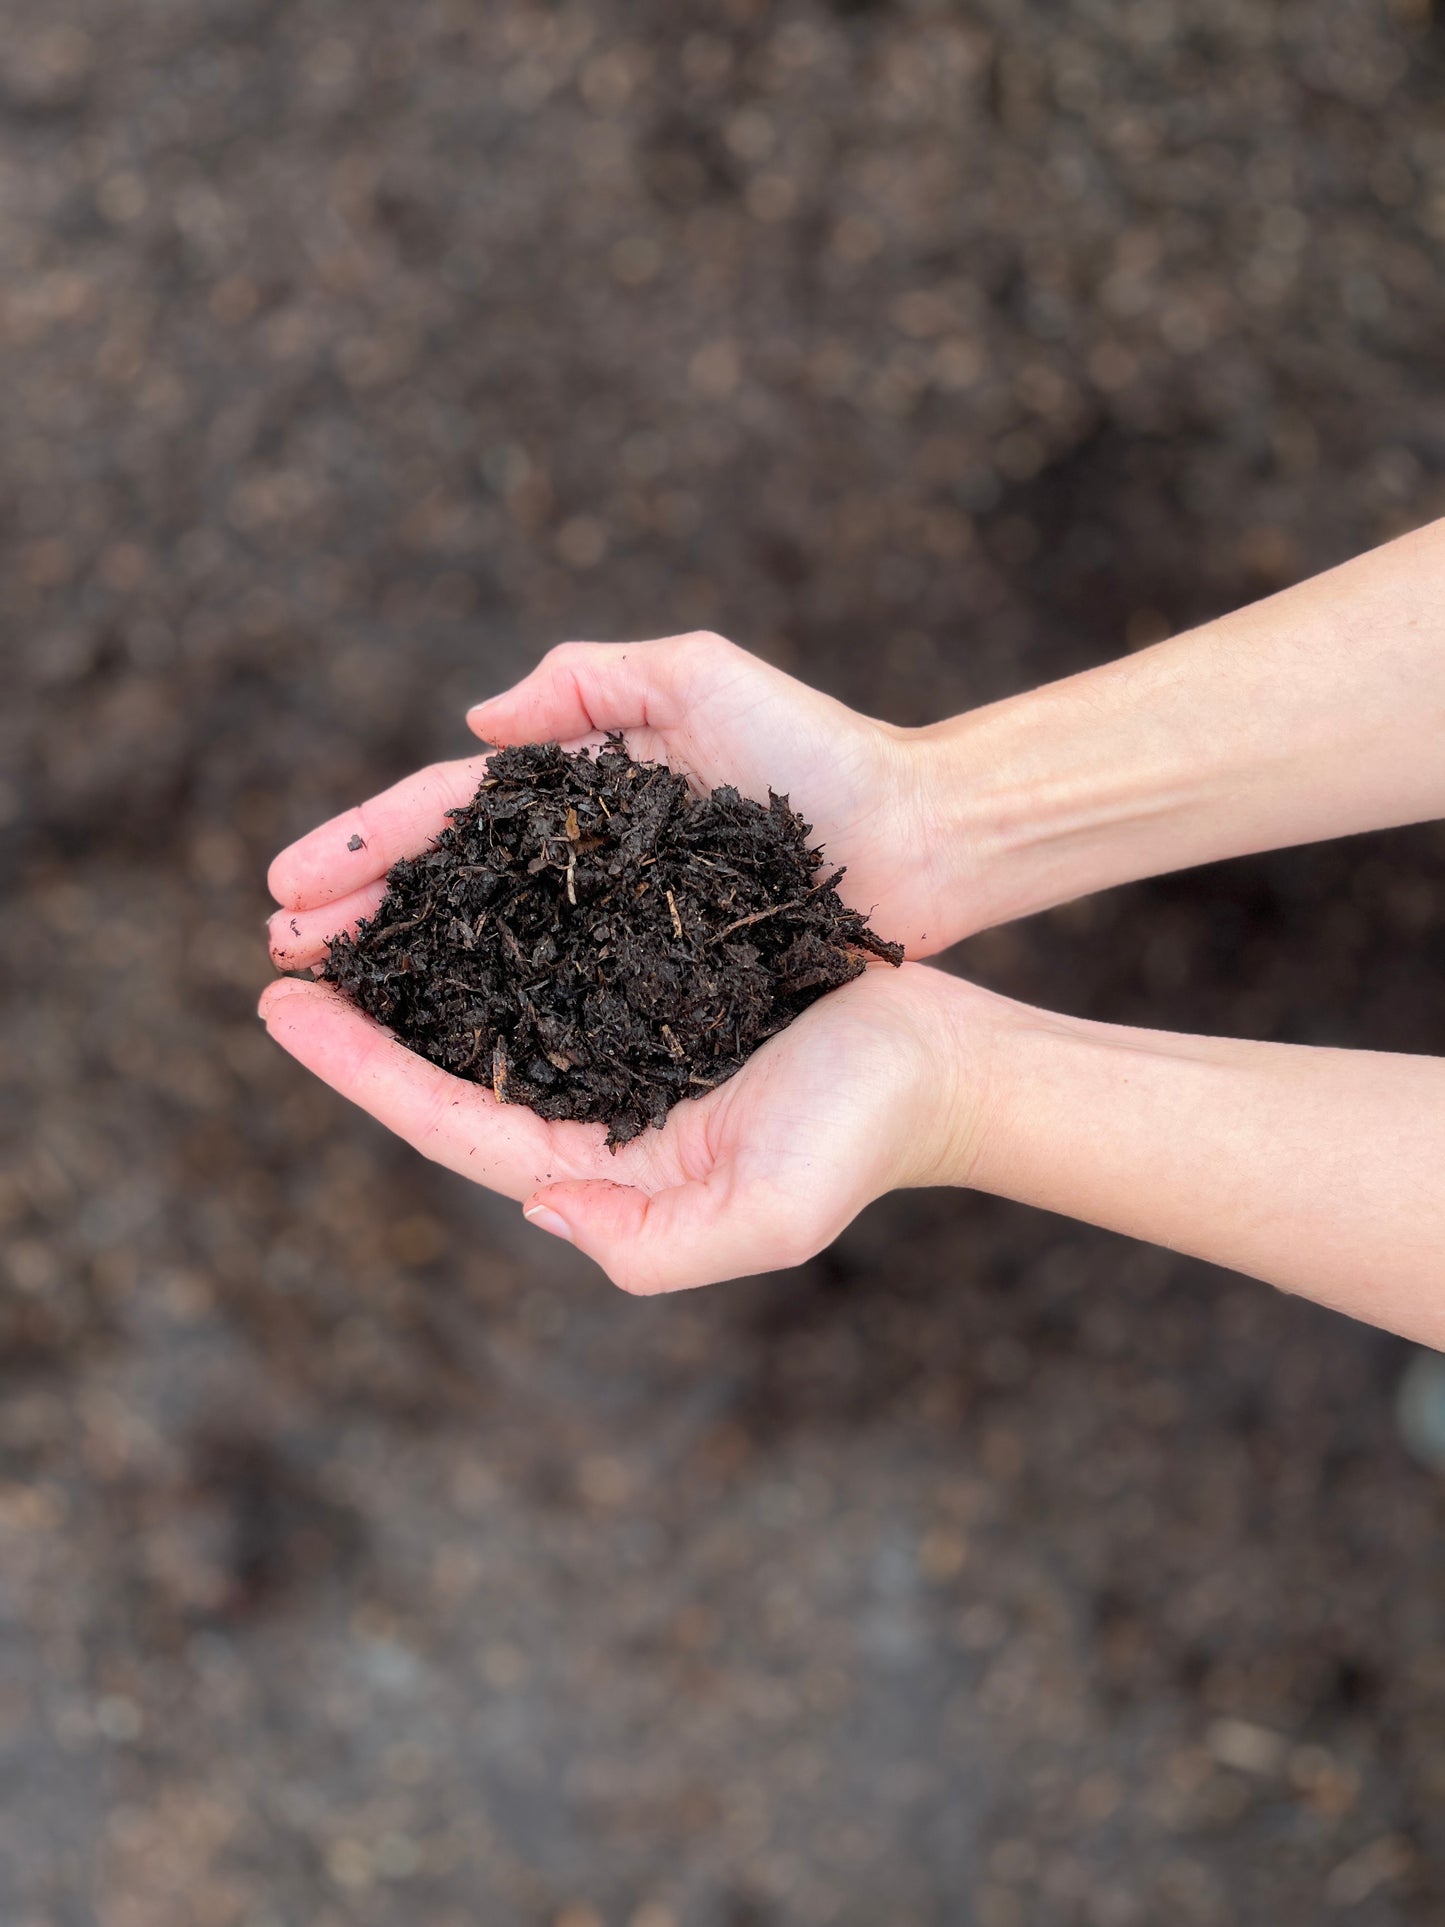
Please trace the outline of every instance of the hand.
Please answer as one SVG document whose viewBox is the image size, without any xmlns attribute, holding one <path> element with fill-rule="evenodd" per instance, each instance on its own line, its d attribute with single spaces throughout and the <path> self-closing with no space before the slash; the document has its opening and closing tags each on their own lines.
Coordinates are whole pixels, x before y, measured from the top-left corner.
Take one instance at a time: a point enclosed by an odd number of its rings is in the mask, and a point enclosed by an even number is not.
<svg viewBox="0 0 1445 1927">
<path fill-rule="evenodd" d="M 286 978 L 267 987 L 260 1008 L 272 1036 L 302 1063 L 432 1160 L 520 1200 L 530 1221 L 573 1242 L 630 1293 L 650 1294 L 798 1264 L 822 1248 L 870 1201 L 893 1187 L 937 1182 L 960 1165 L 958 1138 L 972 1107 L 953 1087 L 937 1029 L 960 986 L 933 969 L 907 963 L 898 971 L 878 965 L 813 1005 L 707 1097 L 675 1105 L 661 1131 L 649 1130 L 611 1155 L 597 1124 L 546 1123 L 526 1108 L 499 1103 L 489 1088 L 454 1078 L 412 1052 L 327 986 Z"/>
</svg>

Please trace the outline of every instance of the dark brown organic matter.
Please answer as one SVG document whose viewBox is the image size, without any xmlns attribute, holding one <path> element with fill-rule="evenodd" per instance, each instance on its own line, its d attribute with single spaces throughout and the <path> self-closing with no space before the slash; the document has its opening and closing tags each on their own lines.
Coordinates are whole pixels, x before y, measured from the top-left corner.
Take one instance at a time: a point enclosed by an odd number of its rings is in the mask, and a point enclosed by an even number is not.
<svg viewBox="0 0 1445 1927">
<path fill-rule="evenodd" d="M 393 865 L 376 918 L 332 940 L 324 975 L 414 1049 L 451 1073 L 491 1086 L 500 1101 L 527 1104 L 544 1118 L 605 1121 L 612 1148 L 663 1122 L 670 1105 L 720 1085 L 761 1044 L 828 991 L 860 974 L 869 956 L 901 964 L 903 947 L 880 939 L 836 894 L 843 869 L 819 876 L 823 850 L 808 846 L 810 827 L 784 797 L 771 795 L 767 808 L 723 785 L 703 799 L 667 767 L 635 761 L 615 736 L 594 756 L 546 743 L 500 750 L 475 796 L 425 854 Z"/>
</svg>

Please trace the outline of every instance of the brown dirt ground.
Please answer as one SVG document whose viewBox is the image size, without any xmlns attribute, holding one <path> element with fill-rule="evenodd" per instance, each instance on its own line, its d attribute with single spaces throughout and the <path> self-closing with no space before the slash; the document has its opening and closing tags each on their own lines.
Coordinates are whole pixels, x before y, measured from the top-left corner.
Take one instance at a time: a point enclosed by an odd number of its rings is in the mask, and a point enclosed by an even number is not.
<svg viewBox="0 0 1445 1927">
<path fill-rule="evenodd" d="M 4 854 L 0 1373 L 0 1918 L 27 1927 L 1149 1927 L 1422 1926 L 1445 1916 L 1445 1505 L 1393 1436 L 1401 1344 L 1199 1265 L 967 1195 L 890 1200 L 801 1272 L 662 1302 L 629 1302 L 491 1201 L 425 1166 L 282 1059 L 256 1025 L 266 857 L 316 818 L 465 740 L 458 714 L 559 638 L 718 627 L 852 701 L 903 722 L 937 716 L 1098 659 L 1282 584 L 1445 509 L 1445 34 L 1428 1 L 821 4 L 318 0 L 11 0 L 0 45 L 0 814 Z M 1244 863 L 1122 892 L 965 945 L 959 966 L 1016 994 L 1115 1019 L 1405 1049 L 1445 1048 L 1440 829 Z"/>
</svg>

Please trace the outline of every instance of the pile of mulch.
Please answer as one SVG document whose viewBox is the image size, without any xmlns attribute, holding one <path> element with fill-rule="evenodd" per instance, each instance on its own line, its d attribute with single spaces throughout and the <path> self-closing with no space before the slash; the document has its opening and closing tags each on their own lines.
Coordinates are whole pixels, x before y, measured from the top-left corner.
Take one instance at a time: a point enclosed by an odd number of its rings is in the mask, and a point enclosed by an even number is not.
<svg viewBox="0 0 1445 1927">
<path fill-rule="evenodd" d="M 412 1048 L 453 1074 L 491 1086 L 499 1100 L 527 1105 L 544 1118 L 604 1122 L 612 1149 L 663 1119 L 679 1099 L 700 1096 L 735 1073 L 751 1053 L 823 995 L 862 973 L 869 956 L 900 964 L 904 948 L 882 939 L 836 895 L 843 868 L 820 877 L 823 849 L 809 846 L 810 825 L 778 794 L 764 807 L 725 785 L 699 798 L 680 774 L 632 759 L 620 737 L 611 737 L 595 756 L 549 743 L 502 749 L 473 798 L 424 854 L 394 864 L 376 917 L 332 941 L 323 975 Z"/>
</svg>

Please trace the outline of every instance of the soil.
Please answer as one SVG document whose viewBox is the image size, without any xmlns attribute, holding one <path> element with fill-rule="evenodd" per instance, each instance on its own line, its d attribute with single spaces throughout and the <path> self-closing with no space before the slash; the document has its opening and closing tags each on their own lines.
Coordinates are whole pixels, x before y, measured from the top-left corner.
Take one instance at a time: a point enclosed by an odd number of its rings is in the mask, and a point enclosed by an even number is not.
<svg viewBox="0 0 1445 1927">
<path fill-rule="evenodd" d="M 784 797 L 770 792 L 767 808 L 725 785 L 700 799 L 680 774 L 633 759 L 618 735 L 597 751 L 564 752 L 555 742 L 495 752 L 474 798 L 426 852 L 393 865 L 379 912 L 353 935 L 333 938 L 323 975 L 430 1061 L 546 1118 L 604 1122 L 611 1149 L 664 1122 L 670 1105 L 716 1087 L 819 997 L 862 973 L 869 955 L 900 965 L 904 948 L 879 938 L 836 894 L 846 869 L 818 878 L 824 850 L 807 846 L 810 827 Z"/>
<path fill-rule="evenodd" d="M 461 716 L 565 637 L 631 638 L 710 626 L 892 724 L 920 724 L 1098 662 L 1323 568 L 1445 508 L 1443 12 L 1418 0 L 1328 0 L 1305 6 L 678 0 L 349 0 L 345 7 L 252 0 L 8 0 L 0 42 L 0 974 L 0 1921 L 59 1927 L 1430 1927 L 1445 1919 L 1445 1482 L 1401 1451 L 1392 1410 L 1408 1346 L 1176 1255 L 964 1193 L 884 1199 L 813 1261 L 781 1276 L 638 1302 L 499 1201 L 417 1157 L 271 1046 L 253 1012 L 267 980 L 265 865 L 286 841 L 434 759 L 476 754 Z M 1377 1049 L 1445 1052 L 1445 829 L 1426 826 L 1164 878 L 983 934 L 945 962 L 1011 996 L 1111 1022 Z"/>
</svg>

